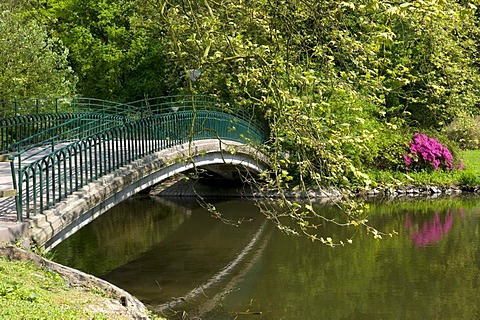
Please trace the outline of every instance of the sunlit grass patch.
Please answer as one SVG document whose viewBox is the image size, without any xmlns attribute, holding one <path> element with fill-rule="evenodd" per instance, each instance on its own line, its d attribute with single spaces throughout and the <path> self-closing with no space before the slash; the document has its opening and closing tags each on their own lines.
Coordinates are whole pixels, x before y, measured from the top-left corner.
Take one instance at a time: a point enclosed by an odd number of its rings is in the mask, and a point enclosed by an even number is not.
<svg viewBox="0 0 480 320">
<path fill-rule="evenodd" d="M 463 151 L 460 156 L 463 161 L 465 169 L 466 170 L 470 171 L 475 172 L 480 175 L 480 149 L 478 150 L 471 150 Z"/>
<path fill-rule="evenodd" d="M 104 303 L 105 299 L 98 294 L 89 291 L 79 290 L 69 286 L 68 282 L 55 272 L 44 270 L 27 261 L 9 261 L 0 257 L 0 318 L 5 319 L 112 319 L 112 314 L 104 313 L 103 310 L 108 310 L 108 306 Z M 115 315 L 115 319 L 129 319 L 120 315 Z"/>
</svg>

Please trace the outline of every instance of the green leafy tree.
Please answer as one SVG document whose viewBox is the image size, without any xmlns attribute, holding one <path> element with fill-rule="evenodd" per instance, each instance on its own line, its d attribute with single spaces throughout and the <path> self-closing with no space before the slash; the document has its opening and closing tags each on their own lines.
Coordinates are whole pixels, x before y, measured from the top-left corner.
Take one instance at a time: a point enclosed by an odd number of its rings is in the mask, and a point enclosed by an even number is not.
<svg viewBox="0 0 480 320">
<path fill-rule="evenodd" d="M 59 40 L 48 36 L 44 27 L 36 21 L 27 18 L 20 12 L 6 11 L 0 13 L 0 56 L 0 100 L 9 100 L 22 98 L 56 96 L 68 96 L 74 93 L 76 79 L 67 61 L 68 51 Z M 9 4 L 4 2 L 3 6 Z M 16 9 L 15 5 L 10 7 Z"/>
<path fill-rule="evenodd" d="M 37 6 L 37 11 L 41 13 L 45 22 L 70 50 L 69 61 L 79 78 L 78 89 L 80 95 L 113 100 L 132 100 L 141 99 L 145 96 L 158 96 L 166 94 L 164 76 L 164 50 L 158 42 L 152 41 L 146 30 L 138 26 L 137 5 L 135 1 L 127 0 L 118 1 L 106 0 L 48 0 Z"/>
<path fill-rule="evenodd" d="M 234 104 L 249 110 L 264 118 L 270 124 L 271 142 L 264 150 L 272 158 L 272 170 L 264 173 L 265 189 L 276 188 L 284 197 L 290 188 L 297 186 L 303 191 L 309 186 L 316 185 L 322 188 L 329 184 L 344 185 L 354 181 L 360 185 L 369 184 L 368 177 L 356 168 L 352 160 L 345 156 L 344 151 L 351 145 L 361 146 L 373 132 L 361 125 L 366 120 L 357 116 L 350 125 L 347 114 L 363 111 L 369 104 L 349 83 L 336 76 L 334 59 L 319 33 L 321 20 L 316 22 L 312 17 L 320 7 L 308 3 L 280 1 L 274 3 L 259 1 L 194 2 L 159 1 L 150 3 L 150 14 L 155 17 L 153 27 L 159 35 L 163 30 L 165 47 L 170 48 L 169 58 L 177 63 L 171 66 L 172 73 L 183 74 L 183 91 L 192 93 L 201 92 L 213 93 Z M 316 213 L 311 205 L 303 206 L 282 197 L 279 204 L 297 224 L 298 230 L 282 225 L 278 208 L 263 207 L 265 213 L 285 231 L 295 233 L 302 232 L 332 245 L 333 239 L 318 237 L 312 232 L 317 226 L 308 220 L 313 217 L 328 220 Z M 344 207 L 347 214 L 339 224 L 364 224 L 362 209 L 354 203 L 347 203 Z M 327 7 L 323 11 L 325 19 L 331 24 L 337 19 L 335 6 Z M 198 69 L 203 73 L 195 83 L 188 78 L 190 69 Z M 334 110 L 340 106 L 345 114 Z M 342 98 L 351 103 L 343 103 Z"/>
<path fill-rule="evenodd" d="M 368 48 L 372 48 L 375 54 L 369 62 L 366 71 L 359 74 L 362 83 L 377 83 L 375 97 L 385 107 L 385 111 L 392 116 L 403 117 L 412 126 L 439 128 L 449 122 L 458 111 L 465 110 L 473 111 L 478 108 L 479 98 L 478 91 L 480 79 L 477 66 L 478 58 L 474 40 L 479 31 L 475 23 L 475 8 L 472 4 L 463 6 L 454 1 L 424 1 L 418 0 L 410 2 L 396 1 L 392 2 L 374 1 L 365 6 L 358 6 L 360 13 L 364 18 L 359 20 L 362 28 L 368 31 L 368 37 L 361 42 L 366 42 Z"/>
</svg>

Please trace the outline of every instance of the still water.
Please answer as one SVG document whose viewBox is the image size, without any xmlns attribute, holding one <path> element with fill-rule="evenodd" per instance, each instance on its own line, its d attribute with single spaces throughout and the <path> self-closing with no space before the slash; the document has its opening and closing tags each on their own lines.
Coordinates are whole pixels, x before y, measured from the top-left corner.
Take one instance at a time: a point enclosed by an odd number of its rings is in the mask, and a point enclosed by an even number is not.
<svg viewBox="0 0 480 320">
<path fill-rule="evenodd" d="M 98 276 L 134 294 L 152 310 L 173 319 L 299 319 L 480 319 L 480 198 L 455 198 L 371 203 L 370 223 L 382 230 L 396 230 L 398 235 L 377 241 L 370 235 L 350 228 L 320 227 L 318 233 L 338 239 L 347 239 L 354 233 L 353 244 L 342 247 L 329 248 L 302 237 L 287 236 L 262 217 L 252 201 L 240 200 L 217 202 L 216 206 L 228 220 L 242 221 L 241 226 L 234 226 L 214 218 L 194 201 L 178 199 L 179 203 L 156 198 L 134 197 L 117 206 L 65 241 L 56 248 L 56 261 Z M 335 208 L 322 206 L 326 215 L 335 214 Z"/>
</svg>

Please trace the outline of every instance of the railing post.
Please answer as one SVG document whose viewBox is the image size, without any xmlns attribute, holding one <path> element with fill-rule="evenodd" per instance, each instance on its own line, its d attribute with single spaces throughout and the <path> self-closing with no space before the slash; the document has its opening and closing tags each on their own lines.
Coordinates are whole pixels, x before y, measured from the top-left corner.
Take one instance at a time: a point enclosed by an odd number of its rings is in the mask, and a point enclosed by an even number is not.
<svg viewBox="0 0 480 320">
<path fill-rule="evenodd" d="M 18 141 L 18 125 L 15 124 L 15 129 L 13 129 L 12 136 L 12 141 Z M 17 104 L 17 100 L 13 101 L 13 117 L 17 117 L 19 114 L 18 115 Z"/>
<path fill-rule="evenodd" d="M 36 184 L 37 186 L 37 182 L 36 173 L 35 171 L 32 167 L 32 172 L 33 176 L 32 178 L 33 192 L 33 196 L 32 194 L 33 200 L 33 215 L 35 215 L 38 213 L 37 198 L 38 198 Z"/>
<path fill-rule="evenodd" d="M 11 168 L 12 180 L 13 188 L 17 191 L 15 197 L 15 203 L 17 215 L 17 220 L 21 222 L 22 220 L 23 222 L 22 205 L 22 189 L 20 185 L 17 182 L 16 172 L 14 163 L 15 157 L 13 156 L 10 158 L 11 162 Z M 20 167 L 20 155 L 19 157 L 19 169 Z"/>
</svg>

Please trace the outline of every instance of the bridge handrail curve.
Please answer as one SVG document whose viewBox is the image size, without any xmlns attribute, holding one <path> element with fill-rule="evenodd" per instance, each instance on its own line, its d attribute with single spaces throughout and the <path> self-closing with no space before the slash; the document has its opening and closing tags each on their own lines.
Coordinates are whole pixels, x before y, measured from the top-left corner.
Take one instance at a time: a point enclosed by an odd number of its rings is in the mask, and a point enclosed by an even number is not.
<svg viewBox="0 0 480 320">
<path fill-rule="evenodd" d="M 127 114 L 134 117 L 138 114 L 137 110 L 131 110 L 134 106 L 112 101 L 93 98 L 75 97 L 64 97 L 60 98 L 36 98 L 17 100 L 0 101 L 0 121 L 4 124 L 8 122 L 12 125 L 19 122 L 22 123 L 21 119 L 31 119 L 32 116 L 40 117 L 48 114 L 52 115 L 57 114 L 85 114 L 92 113 L 109 115 L 120 114 Z M 18 139 L 15 141 L 5 140 L 6 135 L 3 135 L 1 141 L 2 147 L 0 152 L 6 152 L 8 146 L 14 143 L 18 143 Z M 28 141 L 28 135 L 16 132 L 16 136 L 21 136 L 21 140 L 25 139 Z M 10 149 L 18 150 L 18 145 L 12 145 Z M 1 130 L 7 130 L 3 126 Z"/>
<path fill-rule="evenodd" d="M 232 140 L 244 143 L 250 141 L 258 144 L 266 140 L 266 136 L 263 130 L 254 126 L 249 122 L 229 114 L 218 111 L 204 110 L 184 111 L 173 113 L 158 114 L 150 117 L 141 118 L 96 134 L 80 139 L 52 152 L 33 162 L 18 168 L 18 175 L 17 218 L 21 220 L 42 211 L 63 199 L 88 183 L 120 167 L 147 155 L 189 141 L 211 138 Z M 193 123 L 193 136 L 190 135 L 191 130 L 184 130 L 191 128 Z"/>
<path fill-rule="evenodd" d="M 253 116 L 254 114 L 243 109 L 234 107 L 228 102 L 222 100 L 212 95 L 194 94 L 196 95 L 176 95 L 148 98 L 126 103 L 128 105 L 132 105 L 141 111 L 142 116 L 150 116 L 155 114 L 159 114 L 189 110 L 195 109 L 204 110 L 219 111 L 231 114 L 243 120 L 252 122 L 259 127 L 263 127 L 266 125 Z"/>
<path fill-rule="evenodd" d="M 46 129 L 29 136 L 17 142 L 10 144 L 7 148 L 8 151 L 14 153 L 14 157 L 18 158 L 28 152 L 28 156 L 22 158 L 22 160 L 27 160 L 32 157 L 45 151 L 45 149 L 51 148 L 56 144 L 81 138 L 92 134 L 96 132 L 101 132 L 111 127 L 124 124 L 128 119 L 122 116 L 87 113 L 79 113 L 75 114 L 69 114 L 68 119 L 60 124 Z M 53 118 L 57 120 L 61 119 L 61 114 L 54 114 Z M 34 148 L 38 148 L 38 152 L 30 152 Z"/>
<path fill-rule="evenodd" d="M 8 147 L 8 152 L 15 152 L 15 155 L 18 159 L 23 154 L 31 149 L 40 147 L 43 144 L 48 146 L 65 140 L 78 139 L 78 135 L 67 136 L 63 139 L 59 138 L 56 132 L 63 132 L 63 136 L 69 132 L 80 132 L 93 127 L 95 122 L 99 122 L 111 119 L 112 114 L 125 117 L 124 121 L 128 121 L 127 118 L 132 119 L 140 118 L 153 115 L 188 110 L 215 110 L 231 114 L 243 120 L 254 123 L 259 128 L 264 126 L 261 122 L 254 118 L 253 115 L 241 109 L 235 108 L 231 108 L 228 103 L 222 101 L 214 96 L 206 95 L 174 95 L 168 96 L 151 98 L 125 103 L 119 103 L 115 104 L 114 102 L 90 98 L 74 98 L 71 103 L 76 105 L 76 113 L 81 115 L 64 122 L 51 128 L 46 129 L 33 135 L 28 136 L 19 141 L 11 143 Z M 79 121 L 82 117 L 86 119 L 91 118 L 91 122 L 86 122 L 80 127 L 78 127 L 74 130 L 70 130 L 72 124 Z M 97 114 L 105 115 L 105 117 L 96 117 L 88 114 L 93 110 L 98 110 Z M 31 99 L 30 101 L 35 101 L 35 105 L 38 106 L 38 99 Z M 80 108 L 77 106 L 87 106 L 87 108 Z M 38 140 L 42 140 L 37 143 L 34 142 Z M 100 123 L 98 127 L 103 127 Z M 38 137 L 43 137 L 43 139 L 38 139 Z M 113 125 L 118 122 L 112 122 Z M 62 113 L 58 113 L 57 117 Z M 26 118 L 30 119 L 27 115 Z"/>
<path fill-rule="evenodd" d="M 142 99 L 124 103 L 94 98 L 80 97 L 31 98 L 27 99 L 12 100 L 0 101 L 0 119 L 17 117 L 27 115 L 36 115 L 52 113 L 111 113 L 116 110 L 122 112 L 121 108 L 130 107 L 134 107 L 133 114 L 142 114 L 142 112 L 148 112 L 149 107 L 154 106 L 162 106 L 162 113 L 173 106 L 178 107 L 186 106 L 190 109 L 192 105 L 200 105 L 217 108 L 223 105 L 223 111 L 233 113 L 237 116 L 245 120 L 252 119 L 252 114 L 242 109 L 231 107 L 229 103 L 222 100 L 212 95 L 206 95 L 197 94 L 193 95 L 173 95 Z"/>
<path fill-rule="evenodd" d="M 56 121 L 61 121 L 65 118 L 70 118 L 75 114 L 69 113 L 56 113 L 52 114 L 48 113 L 46 114 L 38 114 L 26 115 L 15 117 L 0 118 L 0 153 L 7 153 L 9 149 L 7 148 L 14 142 L 18 141 L 54 126 L 51 122 Z"/>
<path fill-rule="evenodd" d="M 95 127 L 100 128 L 107 122 L 111 125 L 120 125 L 122 122 L 115 121 L 113 118 L 138 118 L 138 111 L 134 106 L 121 103 L 115 103 L 110 101 L 90 98 L 74 98 L 71 104 L 75 104 L 74 108 L 76 116 L 60 124 L 42 131 L 16 142 L 10 144 L 7 148 L 9 152 L 15 152 L 14 158 L 19 158 L 25 153 L 32 149 L 40 146 L 43 144 L 48 146 L 63 141 L 56 133 L 61 132 L 65 133 L 72 132 L 77 132 L 88 131 Z M 80 121 L 85 122 L 71 131 L 69 127 L 73 124 Z M 48 137 L 37 143 L 31 143 L 41 136 Z M 78 138 L 76 134 L 64 139 L 65 140 Z M 62 113 L 56 112 L 57 116 Z"/>
</svg>

